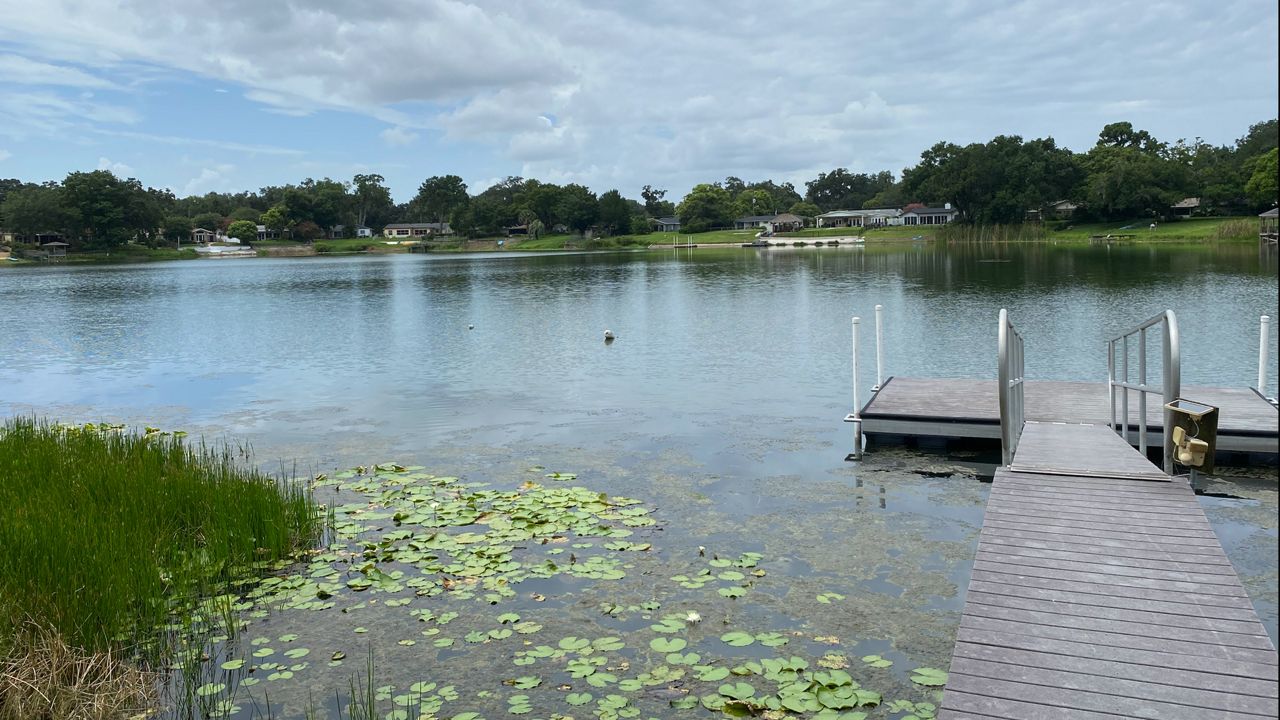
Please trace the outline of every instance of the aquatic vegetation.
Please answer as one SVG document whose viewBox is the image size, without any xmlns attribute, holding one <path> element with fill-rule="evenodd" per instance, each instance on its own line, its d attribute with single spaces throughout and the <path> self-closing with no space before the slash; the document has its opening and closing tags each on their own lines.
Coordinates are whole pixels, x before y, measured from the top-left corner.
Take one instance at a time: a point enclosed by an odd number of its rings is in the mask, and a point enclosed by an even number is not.
<svg viewBox="0 0 1280 720">
<path fill-rule="evenodd" d="M 864 683 L 904 687 L 889 674 L 893 661 L 869 654 L 859 663 L 829 646 L 842 644 L 838 638 L 738 625 L 733 608 L 742 602 L 718 592 L 729 587 L 747 594 L 768 574 L 763 553 L 725 554 L 700 548 L 681 573 L 652 555 L 662 528 L 639 500 L 596 492 L 541 476 L 501 489 L 426 472 L 425 468 L 388 463 L 315 477 L 316 492 L 334 492 L 332 538 L 289 572 L 264 578 L 244 593 L 242 607 L 250 624 L 239 639 L 227 639 L 205 652 L 219 660 L 220 676 L 202 678 L 197 691 L 217 700 L 202 707 L 210 717 L 242 716 L 247 712 L 285 712 L 266 699 L 290 695 L 291 682 L 332 687 L 350 651 L 367 645 L 368 667 L 347 680 L 348 696 L 335 707 L 351 717 L 410 718 L 475 718 L 511 715 L 558 718 L 584 714 L 603 719 L 714 713 L 858 720 L 883 705 L 883 696 Z M 633 601 L 608 591 L 634 575 L 650 578 L 651 598 Z M 598 593 L 611 601 L 576 601 L 599 611 L 598 623 L 567 618 L 566 606 L 584 593 Z M 938 691 L 922 687 L 926 695 L 903 700 L 920 719 Z M 919 668 L 920 685 L 938 685 L 936 671 Z M 827 591 L 827 604 L 845 596 Z M 369 638 L 356 645 L 343 638 Z"/>
<path fill-rule="evenodd" d="M 149 428 L 143 433 L 128 432 L 119 426 L 65 427 L 29 418 L 15 418 L 0 424 L 0 637 L 30 618 L 56 631 L 69 643 L 93 652 L 141 641 L 155 629 L 167 627 L 171 610 L 204 595 L 205 591 L 292 557 L 299 545 L 308 543 L 319 522 L 307 489 L 243 468 L 230 448 L 188 443 L 182 436 Z M 237 615 L 236 607 L 205 607 L 209 617 Z"/>
</svg>

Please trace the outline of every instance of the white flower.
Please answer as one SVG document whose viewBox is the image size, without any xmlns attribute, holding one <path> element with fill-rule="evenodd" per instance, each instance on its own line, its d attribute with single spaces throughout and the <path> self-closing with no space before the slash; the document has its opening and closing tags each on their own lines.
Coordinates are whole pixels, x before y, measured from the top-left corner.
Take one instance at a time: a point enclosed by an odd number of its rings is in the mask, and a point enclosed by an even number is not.
<svg viewBox="0 0 1280 720">
<path fill-rule="evenodd" d="M 701 615 L 695 611 L 690 611 L 686 616 L 685 621 L 688 623 L 697 623 L 701 621 Z"/>
</svg>

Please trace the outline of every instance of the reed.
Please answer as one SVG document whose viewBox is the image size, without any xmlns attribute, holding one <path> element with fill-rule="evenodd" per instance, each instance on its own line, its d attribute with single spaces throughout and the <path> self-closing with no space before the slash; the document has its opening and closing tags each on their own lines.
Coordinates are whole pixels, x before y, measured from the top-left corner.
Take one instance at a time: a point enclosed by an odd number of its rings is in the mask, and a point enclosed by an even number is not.
<svg viewBox="0 0 1280 720">
<path fill-rule="evenodd" d="M 291 555 L 314 536 L 320 523 L 315 503 L 304 486 L 270 477 L 236 463 L 235 451 L 226 446 L 213 447 L 153 431 L 141 433 L 104 430 L 98 427 L 70 428 L 34 418 L 14 418 L 0 424 L 0 637 L 12 637 L 18 628 L 31 621 L 49 628 L 71 645 L 89 652 L 136 646 L 170 621 L 172 613 L 191 608 L 199 596 L 225 591 L 226 584 Z"/>
</svg>

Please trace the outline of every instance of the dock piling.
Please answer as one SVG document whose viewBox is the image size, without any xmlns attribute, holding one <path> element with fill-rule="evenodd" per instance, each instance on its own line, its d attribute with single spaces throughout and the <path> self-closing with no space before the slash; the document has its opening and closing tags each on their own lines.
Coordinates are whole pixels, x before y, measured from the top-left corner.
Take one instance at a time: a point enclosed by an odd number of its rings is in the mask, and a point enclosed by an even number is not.
<svg viewBox="0 0 1280 720">
<path fill-rule="evenodd" d="M 1270 398 L 1267 394 L 1267 377 L 1270 331 L 1269 332 L 1270 320 L 1269 315 L 1261 315 L 1260 321 L 1259 359 L 1256 390 L 1265 398 Z"/>
</svg>

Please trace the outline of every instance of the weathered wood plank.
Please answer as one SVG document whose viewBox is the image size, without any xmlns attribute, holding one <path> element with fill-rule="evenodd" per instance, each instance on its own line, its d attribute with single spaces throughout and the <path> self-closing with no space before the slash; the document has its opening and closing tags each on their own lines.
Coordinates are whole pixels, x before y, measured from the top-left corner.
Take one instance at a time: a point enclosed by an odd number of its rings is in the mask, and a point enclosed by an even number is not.
<svg viewBox="0 0 1280 720">
<path fill-rule="evenodd" d="M 1110 713 L 1100 713 L 1011 700 L 947 688 L 946 703 L 939 713 L 939 720 L 963 717 L 992 717 L 1013 720 L 1117 720 L 1117 715 Z"/>
<path fill-rule="evenodd" d="M 979 555 L 974 564 L 974 571 L 982 570 L 1027 577 L 1037 577 L 1071 582 L 1086 583 L 1097 586 L 1112 586 L 1111 592 L 1115 594 L 1127 594 L 1130 588 L 1171 592 L 1194 593 L 1198 595 L 1231 597 L 1248 599 L 1247 592 L 1240 586 L 1211 585 L 1184 581 L 1162 580 L 1117 575 L 1094 571 L 1079 571 L 1021 565 L 1012 565 L 1002 562 L 993 562 Z"/>
<path fill-rule="evenodd" d="M 994 498 L 988 502 L 987 511 L 991 513 L 1012 515 L 1016 517 L 1037 518 L 1069 521 L 1098 526 L 1104 529 L 1108 526 L 1118 528 L 1131 527 L 1133 531 L 1182 537 L 1203 537 L 1214 534 L 1212 528 L 1207 521 L 1191 517 L 1146 516 L 1138 512 L 1127 518 L 1122 515 L 1110 514 L 1104 515 L 1088 512 L 1079 512 L 1074 509 L 1050 510 L 1051 506 L 1012 502 L 1004 498 Z"/>
<path fill-rule="evenodd" d="M 975 569 L 971 574 L 973 579 L 1043 589 L 1088 593 L 1108 597 L 1125 597 L 1143 600 L 1152 600 L 1241 609 L 1252 612 L 1253 607 L 1249 598 L 1197 593 L 1191 593 L 1160 589 L 1134 588 L 1125 588 L 1122 593 L 1117 593 L 1117 587 L 1110 585 L 1039 577 L 1007 572 L 1007 569 L 998 568 L 993 570 Z"/>
<path fill-rule="evenodd" d="M 1237 633 L 1267 638 L 1267 632 L 1260 622 L 1255 620 L 1229 620 L 1153 610 L 1109 607 L 1040 598 L 1030 598 L 996 592 L 987 592 L 971 587 L 967 598 L 975 603 L 1046 613 L 1055 613 L 1097 619 L 1136 623 L 1145 623 L 1218 632 Z"/>
<path fill-rule="evenodd" d="M 1168 481 L 1168 476 L 1149 462 L 1144 456 L 1104 425 L 1063 424 L 1028 421 L 1023 428 L 1012 463 L 1014 469 L 1031 471 L 1043 469 L 1053 473 L 1071 476 L 1139 477 L 1159 481 Z"/>
<path fill-rule="evenodd" d="M 1145 542 L 1167 545 L 1179 548 L 1200 547 L 1213 548 L 1221 546 L 1215 538 L 1166 536 L 1146 533 L 1111 530 L 1098 527 L 1083 527 L 1077 524 L 1040 522 L 1023 522 L 1007 517 L 987 517 L 984 521 L 984 526 L 988 524 L 1015 530 L 1027 530 L 1058 534 L 1078 538 L 1096 538 Z"/>
<path fill-rule="evenodd" d="M 977 549 L 1029 558 L 1070 560 L 1121 567 L 1140 568 L 1222 575 L 1235 579 L 1236 575 L 1230 563 L 1217 562 L 1215 558 L 1201 559 L 1205 556 L 1176 556 L 1180 559 L 1156 559 L 1094 552 L 1087 546 L 1059 544 L 1057 548 L 1045 547 L 1046 543 L 1033 543 L 1024 539 L 1020 542 L 1011 542 L 1009 538 L 995 537 L 983 537 Z"/>
<path fill-rule="evenodd" d="M 1276 717 L 1276 710 L 1280 708 L 1276 698 L 1135 680 L 1107 675 L 1087 674 L 1058 669 L 1051 669 L 980 659 L 961 657 L 952 662 L 952 674 L 1051 688 L 1053 693 L 1060 689 L 1089 694 L 1124 698 L 1120 701 L 1112 700 L 1114 709 L 1151 707 L 1150 703 L 1171 704 L 1186 706 L 1188 710 L 1203 709 Z M 1106 707 L 1087 702 L 1075 707 L 1103 711 Z M 1133 705 L 1126 705 L 1125 701 L 1135 701 Z"/>
<path fill-rule="evenodd" d="M 984 528 L 983 537 L 995 540 L 1024 541 L 1028 547 L 1037 547 L 1036 542 L 1045 543 L 1047 547 L 1069 546 L 1089 549 L 1093 552 L 1115 554 L 1128 557 L 1182 557 L 1209 558 L 1213 558 L 1229 563 L 1220 545 L 1196 546 L 1185 546 L 1103 538 L 1091 535 L 1081 536 L 1067 536 L 1061 533 L 1048 533 L 1035 530 L 1021 530 L 999 527 L 994 524 Z"/>
<path fill-rule="evenodd" d="M 1270 651 L 1272 647 L 1269 636 L 1196 629 L 1165 624 L 1158 624 L 1030 610 L 1006 606 L 997 599 L 997 604 L 985 604 L 976 599 L 972 604 L 966 603 L 966 616 L 1003 620 L 1030 625 L 1038 625 L 1085 631 L 1171 640 L 1189 643 Z"/>
<path fill-rule="evenodd" d="M 980 547 L 977 556 L 985 561 L 1002 564 L 1105 574 L 1117 576 L 1209 585 L 1229 586 L 1240 591 L 1240 595 L 1247 595 L 1234 575 L 1213 574 L 1175 570 L 1162 570 L 1099 562 L 1089 558 L 1067 559 L 1037 557 L 1001 552 L 998 548 Z"/>
<path fill-rule="evenodd" d="M 1253 607 L 1226 607 L 1177 601 L 1168 601 L 1081 592 L 1015 585 L 979 579 L 970 582 L 969 592 L 983 592 L 1002 595 L 1012 598 L 1023 598 L 1092 607 L 1156 612 L 1188 618 L 1201 618 L 1207 620 L 1222 620 L 1249 623 L 1258 622 Z"/>
<path fill-rule="evenodd" d="M 1189 670 L 1144 664 L 1104 660 L 967 642 L 957 642 L 954 656 L 1032 667 L 1140 681 L 1153 684 L 1155 692 L 1162 692 L 1164 687 L 1172 685 L 1276 699 L 1278 685 L 1274 681 L 1229 675 L 1197 670 Z"/>
</svg>

